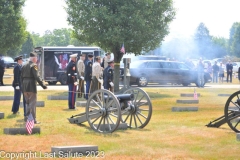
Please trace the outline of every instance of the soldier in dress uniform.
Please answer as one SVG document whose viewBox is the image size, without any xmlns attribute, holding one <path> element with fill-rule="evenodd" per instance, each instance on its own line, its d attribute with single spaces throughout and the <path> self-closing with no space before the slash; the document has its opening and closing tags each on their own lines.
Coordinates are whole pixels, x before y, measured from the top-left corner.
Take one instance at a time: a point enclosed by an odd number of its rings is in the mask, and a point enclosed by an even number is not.
<svg viewBox="0 0 240 160">
<path fill-rule="evenodd" d="M 1 85 L 4 86 L 3 81 L 3 77 L 5 70 L 5 65 L 3 59 L 2 61 L 2 56 L 0 53 L 0 87 Z"/>
<path fill-rule="evenodd" d="M 24 56 L 17 56 L 16 58 L 15 56 L 14 62 L 17 62 L 17 64 L 14 68 L 13 73 L 14 75 L 13 79 L 14 77 L 12 84 L 13 89 L 14 87 L 14 99 L 12 107 L 12 110 L 13 114 L 16 114 L 19 110 L 20 101 L 22 92 L 21 80 L 20 79 L 21 75 L 22 63 L 23 63 L 22 58 Z M 24 116 L 26 116 L 26 109 L 25 100 L 23 97 L 24 112 Z"/>
<path fill-rule="evenodd" d="M 67 68 L 67 75 L 68 79 L 67 77 L 68 91 L 68 108 L 71 109 L 75 109 L 76 92 L 77 84 L 78 84 L 77 81 L 77 71 L 76 66 L 77 54 L 72 54 L 71 56 L 70 54 L 71 61 L 68 63 Z"/>
<path fill-rule="evenodd" d="M 92 78 L 91 85 L 91 89 L 90 93 L 92 93 L 97 90 L 101 89 L 101 85 L 102 85 L 100 78 L 101 80 L 102 76 L 103 72 L 102 74 L 103 67 L 102 69 L 100 62 L 101 64 L 101 57 L 99 56 L 98 55 L 95 59 L 95 61 L 92 66 Z"/>
<path fill-rule="evenodd" d="M 77 64 L 78 72 L 79 79 L 78 94 L 78 98 L 81 98 L 82 96 L 83 93 L 84 95 L 84 80 L 85 64 L 84 65 L 85 58 L 85 54 L 81 54 Z"/>
<path fill-rule="evenodd" d="M 90 88 L 90 86 L 92 78 L 92 64 L 93 54 L 88 54 L 88 59 L 85 63 L 85 74 L 84 78 L 86 82 L 86 93 L 85 98 L 88 100 Z"/>
<path fill-rule="evenodd" d="M 104 84 L 104 89 L 111 90 L 109 91 L 113 92 L 113 86 L 114 88 L 113 79 L 114 70 L 113 72 L 114 66 L 114 61 L 112 60 L 110 61 L 108 61 L 108 67 L 104 69 L 103 78 L 104 76 L 103 80 L 104 78 L 104 82 L 103 86 Z"/>
<path fill-rule="evenodd" d="M 106 53 L 102 63 L 101 65 L 104 69 L 108 67 L 108 63 L 111 59 L 111 53 L 107 52 L 109 53 Z"/>
<path fill-rule="evenodd" d="M 22 67 L 21 76 L 22 92 L 23 90 L 24 97 L 26 101 L 26 116 L 23 120 L 27 121 L 27 119 L 30 114 L 31 113 L 34 119 L 34 123 L 37 124 L 41 123 L 36 120 L 36 110 L 37 94 L 37 90 L 36 81 L 43 89 L 47 89 L 47 87 L 43 82 L 39 75 L 37 66 L 36 61 L 37 63 L 37 53 L 35 52 L 31 52 L 29 61 Z"/>
</svg>

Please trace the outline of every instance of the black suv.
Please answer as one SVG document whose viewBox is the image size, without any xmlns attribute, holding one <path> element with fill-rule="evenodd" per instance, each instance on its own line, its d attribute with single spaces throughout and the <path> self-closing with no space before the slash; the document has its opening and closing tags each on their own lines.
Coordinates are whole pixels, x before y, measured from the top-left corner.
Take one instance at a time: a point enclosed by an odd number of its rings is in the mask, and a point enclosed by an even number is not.
<svg viewBox="0 0 240 160">
<path fill-rule="evenodd" d="M 4 62 L 6 68 L 14 67 L 14 66 L 18 63 L 14 62 L 13 58 L 7 56 L 3 56 L 2 59 Z"/>
<path fill-rule="evenodd" d="M 130 73 L 131 75 L 130 80 L 130 84 L 136 84 L 141 87 L 147 86 L 148 82 L 163 84 L 169 83 L 178 84 L 182 84 L 183 86 L 187 86 L 191 83 L 195 83 L 198 87 L 198 75 L 197 71 L 190 68 L 188 66 L 181 62 L 172 61 L 152 60 L 142 60 L 130 64 Z M 204 76 L 205 83 L 211 81 L 211 76 L 206 72 L 205 71 Z"/>
</svg>

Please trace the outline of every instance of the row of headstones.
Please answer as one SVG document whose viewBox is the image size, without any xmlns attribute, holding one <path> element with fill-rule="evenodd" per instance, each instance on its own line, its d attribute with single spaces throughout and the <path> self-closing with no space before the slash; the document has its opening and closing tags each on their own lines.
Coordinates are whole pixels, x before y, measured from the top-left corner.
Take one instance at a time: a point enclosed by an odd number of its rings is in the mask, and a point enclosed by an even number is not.
<svg viewBox="0 0 240 160">
<path fill-rule="evenodd" d="M 49 100 L 68 100 L 68 96 L 52 96 L 50 95 L 46 98 Z M 14 97 L 12 96 L 0 96 L 0 101 L 10 100 L 14 100 Z M 88 102 L 85 101 L 76 101 L 76 106 L 79 107 L 86 107 L 86 103 Z M 44 107 L 45 105 L 45 101 L 37 101 L 37 102 L 36 106 L 39 107 Z M 23 107 L 23 102 L 20 102 L 20 107 Z"/>
<path fill-rule="evenodd" d="M 196 106 L 192 107 L 172 107 L 172 111 L 174 112 L 189 111 L 198 111 L 198 107 L 194 107 Z M 187 104 L 198 104 L 199 102 L 199 100 L 197 99 L 186 99 L 182 100 L 176 100 L 176 103 Z M 194 97 L 194 94 L 192 93 L 181 93 L 180 96 L 183 97 Z M 232 95 L 230 94 L 218 94 L 218 96 L 226 96 L 228 97 Z M 200 95 L 201 94 L 197 93 L 197 96 L 200 97 Z"/>
</svg>

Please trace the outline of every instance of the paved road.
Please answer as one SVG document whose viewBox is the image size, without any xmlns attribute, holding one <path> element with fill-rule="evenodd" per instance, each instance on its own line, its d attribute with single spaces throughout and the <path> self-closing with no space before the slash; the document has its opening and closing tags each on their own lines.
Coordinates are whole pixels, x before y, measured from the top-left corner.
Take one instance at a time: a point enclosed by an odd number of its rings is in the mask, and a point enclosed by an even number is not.
<svg viewBox="0 0 240 160">
<path fill-rule="evenodd" d="M 196 86 L 197 85 L 193 85 L 185 87 L 181 85 L 164 85 L 152 84 L 145 87 L 143 88 L 153 88 L 151 89 L 157 88 L 172 89 L 176 89 L 176 88 L 180 89 L 184 89 L 195 88 Z M 240 90 L 240 84 L 236 85 L 237 84 L 207 84 L 206 83 L 205 88 L 235 88 Z M 48 90 L 68 90 L 68 86 L 67 85 L 63 85 L 57 84 L 58 85 L 48 86 Z M 0 91 L 13 91 L 13 87 L 9 85 L 5 85 L 7 86 L 0 86 Z M 38 91 L 43 90 L 41 86 L 37 86 Z M 138 87 L 136 86 L 131 86 L 134 87 Z"/>
</svg>

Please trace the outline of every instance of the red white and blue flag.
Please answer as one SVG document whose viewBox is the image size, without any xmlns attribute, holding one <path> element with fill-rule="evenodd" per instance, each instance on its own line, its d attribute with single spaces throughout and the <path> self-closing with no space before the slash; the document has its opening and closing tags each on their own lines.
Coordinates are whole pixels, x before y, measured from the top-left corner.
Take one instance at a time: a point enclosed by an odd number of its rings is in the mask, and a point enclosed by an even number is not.
<svg viewBox="0 0 240 160">
<path fill-rule="evenodd" d="M 30 134 L 32 133 L 32 130 L 34 126 L 34 120 L 32 114 L 30 113 L 27 120 L 26 125 L 26 129 L 29 135 Z"/>
<path fill-rule="evenodd" d="M 120 53 L 121 51 L 124 55 L 125 53 L 124 43 L 123 43 L 121 48 L 120 51 Z"/>
</svg>

